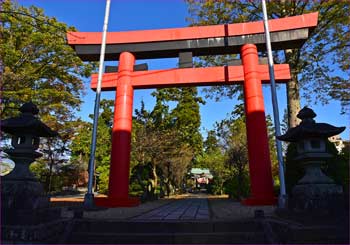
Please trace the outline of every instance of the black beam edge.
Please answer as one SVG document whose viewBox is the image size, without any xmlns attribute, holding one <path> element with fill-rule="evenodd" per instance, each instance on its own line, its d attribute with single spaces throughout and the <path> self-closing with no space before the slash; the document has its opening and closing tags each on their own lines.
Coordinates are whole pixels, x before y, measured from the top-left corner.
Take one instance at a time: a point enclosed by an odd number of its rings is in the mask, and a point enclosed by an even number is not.
<svg viewBox="0 0 350 245">
<path fill-rule="evenodd" d="M 134 65 L 134 71 L 147 71 L 148 69 L 148 65 L 147 63 L 144 63 L 140 64 Z M 109 73 L 118 72 L 118 66 L 105 66 L 105 73 Z"/>
</svg>

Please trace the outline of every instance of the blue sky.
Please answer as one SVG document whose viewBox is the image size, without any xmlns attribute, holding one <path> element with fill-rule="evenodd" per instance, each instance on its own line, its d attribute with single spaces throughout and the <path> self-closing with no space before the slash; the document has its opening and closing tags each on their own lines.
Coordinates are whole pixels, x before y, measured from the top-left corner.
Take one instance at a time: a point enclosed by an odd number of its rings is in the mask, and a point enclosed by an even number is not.
<svg viewBox="0 0 350 245">
<path fill-rule="evenodd" d="M 112 0 L 108 29 L 108 31 L 116 31 L 139 30 L 184 27 L 189 26 L 185 19 L 188 17 L 187 6 L 183 0 Z M 44 9 L 46 15 L 55 17 L 60 21 L 75 27 L 80 31 L 102 31 L 105 8 L 105 0 L 17 0 L 20 4 L 25 6 L 34 5 Z M 341 134 L 343 139 L 349 139 L 349 115 L 340 115 L 340 103 L 336 101 L 330 101 L 328 105 L 312 104 L 308 104 L 302 99 L 301 106 L 307 105 L 313 109 L 317 115 L 316 122 L 326 122 L 338 126 L 346 126 L 347 128 L 345 132 Z M 202 123 L 201 130 L 205 136 L 205 131 L 212 128 L 215 122 L 224 119 L 234 106 L 237 101 L 224 98 L 220 101 L 216 102 L 208 99 L 206 104 L 201 106 L 201 113 Z M 84 103 L 79 114 L 83 119 L 88 120 L 88 115 L 93 113 L 95 94 L 89 88 L 89 79 L 85 80 L 87 94 L 84 98 Z M 147 109 L 152 109 L 155 101 L 151 94 L 152 90 L 136 90 L 134 98 L 134 108 L 140 107 L 141 100 L 144 100 Z M 141 60 L 136 63 L 143 63 L 147 62 L 150 70 L 172 68 L 177 66 L 177 59 L 161 59 L 157 60 Z M 278 100 L 279 104 L 280 118 L 283 118 L 283 112 L 286 107 L 286 93 L 285 86 L 283 85 L 278 88 Z M 272 105 L 269 85 L 263 87 L 266 113 L 272 115 Z M 114 99 L 114 92 L 103 92 L 101 98 Z M 108 65 L 117 65 L 117 62 L 109 62 Z"/>
</svg>

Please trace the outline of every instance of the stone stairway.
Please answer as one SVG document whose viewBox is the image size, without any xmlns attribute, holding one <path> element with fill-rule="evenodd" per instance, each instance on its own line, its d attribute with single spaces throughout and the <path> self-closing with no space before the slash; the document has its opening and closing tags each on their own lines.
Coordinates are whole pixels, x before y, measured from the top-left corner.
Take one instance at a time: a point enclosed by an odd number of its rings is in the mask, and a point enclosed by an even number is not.
<svg viewBox="0 0 350 245">
<path fill-rule="evenodd" d="M 177 200 L 135 216 L 126 220 L 106 219 L 94 219 L 88 218 L 76 219 L 69 236 L 65 243 L 74 244 L 174 244 L 229 244 L 236 243 L 241 244 L 262 243 L 266 243 L 264 232 L 260 224 L 254 218 L 232 221 L 212 220 L 207 198 L 191 198 L 185 199 Z"/>
<path fill-rule="evenodd" d="M 188 221 L 101 221 L 83 219 L 76 220 L 72 232 L 65 243 L 70 244 L 250 244 L 267 243 L 262 228 L 259 223 L 252 219 L 232 222 Z"/>
<path fill-rule="evenodd" d="M 176 200 L 166 200 L 145 204 L 135 208 L 115 208 L 97 211 L 85 211 L 72 217 L 64 233 L 58 235 L 58 239 L 50 242 L 58 244 L 318 244 L 322 243 L 333 244 L 349 244 L 349 230 L 348 213 L 343 215 L 335 215 L 334 220 L 327 220 L 331 217 L 309 217 L 309 221 L 303 217 L 297 217 L 285 215 L 277 215 L 271 212 L 274 207 L 248 207 L 229 200 L 214 200 L 200 197 Z"/>
</svg>

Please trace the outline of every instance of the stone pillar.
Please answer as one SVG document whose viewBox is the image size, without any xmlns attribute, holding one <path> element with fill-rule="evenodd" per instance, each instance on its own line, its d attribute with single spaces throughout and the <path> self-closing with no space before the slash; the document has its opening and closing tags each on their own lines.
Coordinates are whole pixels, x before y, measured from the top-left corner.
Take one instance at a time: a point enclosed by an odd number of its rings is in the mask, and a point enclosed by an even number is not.
<svg viewBox="0 0 350 245">
<path fill-rule="evenodd" d="M 108 198 L 96 198 L 95 201 L 96 205 L 108 207 L 129 206 L 135 206 L 139 204 L 139 199 L 129 197 L 129 177 L 131 142 L 132 119 L 133 101 L 132 73 L 135 61 L 134 55 L 128 52 L 124 52 L 120 54 L 118 76 L 114 113 L 114 120 L 112 132 L 112 141 L 111 158 L 109 182 L 109 191 Z"/>
<path fill-rule="evenodd" d="M 272 205 L 276 203 L 276 199 L 273 192 L 273 184 L 270 159 L 267 129 L 265 115 L 261 80 L 258 71 L 258 54 L 256 46 L 253 44 L 247 44 L 241 47 L 241 55 L 244 72 L 244 98 L 245 104 L 246 124 L 249 162 L 250 179 L 251 187 L 251 197 L 243 201 L 244 204 L 249 205 Z"/>
</svg>

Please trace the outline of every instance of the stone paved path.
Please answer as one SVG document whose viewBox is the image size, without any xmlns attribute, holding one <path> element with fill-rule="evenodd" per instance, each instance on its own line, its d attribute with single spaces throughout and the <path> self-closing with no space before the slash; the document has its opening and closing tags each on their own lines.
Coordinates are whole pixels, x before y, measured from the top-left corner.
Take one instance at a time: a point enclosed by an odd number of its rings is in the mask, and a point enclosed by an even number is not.
<svg viewBox="0 0 350 245">
<path fill-rule="evenodd" d="M 235 202 L 225 197 L 212 196 L 200 193 L 196 194 L 191 194 L 179 195 L 174 197 L 161 199 L 156 201 L 144 203 L 136 207 L 124 207 L 103 209 L 98 211 L 84 211 L 83 217 L 98 220 L 141 221 L 167 221 L 171 222 L 184 221 L 188 221 L 192 220 L 197 221 L 210 221 L 225 220 L 231 221 L 254 217 L 254 213 L 257 208 L 264 211 L 266 216 L 272 216 L 275 208 L 274 206 L 261 206 L 257 207 L 253 206 L 243 206 L 240 202 Z M 67 208 L 64 208 L 62 212 L 63 217 L 68 218 L 72 218 L 74 213 Z M 56 203 L 58 199 L 62 202 L 62 198 L 57 198 Z M 68 199 L 66 201 L 68 204 Z"/>
<path fill-rule="evenodd" d="M 169 203 L 161 207 L 141 215 L 133 218 L 132 220 L 138 221 L 145 220 L 157 221 L 162 220 L 170 221 L 179 220 L 210 220 L 210 214 L 207 199 L 203 198 L 198 198 L 194 199 L 192 198 L 190 199 L 184 199 Z"/>
<path fill-rule="evenodd" d="M 215 221 L 216 220 L 238 220 L 248 218 L 253 218 L 256 210 L 260 210 L 264 211 L 265 216 L 274 216 L 274 211 L 277 206 L 244 206 L 239 202 L 228 199 L 220 198 L 213 198 L 209 199 L 210 207 L 212 213 L 211 216 L 211 220 Z"/>
</svg>

